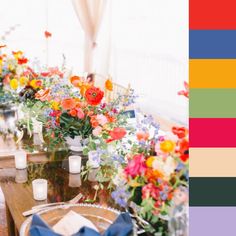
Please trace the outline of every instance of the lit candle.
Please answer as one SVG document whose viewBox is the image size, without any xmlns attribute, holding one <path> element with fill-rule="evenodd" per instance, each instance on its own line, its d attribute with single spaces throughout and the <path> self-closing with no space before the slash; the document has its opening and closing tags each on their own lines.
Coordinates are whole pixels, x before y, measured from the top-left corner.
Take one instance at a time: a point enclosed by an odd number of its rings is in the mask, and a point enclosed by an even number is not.
<svg viewBox="0 0 236 236">
<path fill-rule="evenodd" d="M 73 188 L 78 187 L 82 186 L 81 185 L 81 178 L 80 174 L 69 174 L 69 186 Z"/>
<path fill-rule="evenodd" d="M 27 169 L 23 169 L 21 170 L 16 170 L 16 175 L 15 179 L 16 183 L 23 183 L 27 182 L 28 178 Z"/>
<path fill-rule="evenodd" d="M 81 157 L 79 156 L 69 156 L 69 172 L 73 174 L 75 174 L 80 173 L 81 169 Z"/>
<path fill-rule="evenodd" d="M 98 168 L 100 165 L 100 157 L 97 151 L 90 151 L 88 154 L 88 165 L 92 168 Z"/>
<path fill-rule="evenodd" d="M 43 179 L 36 179 L 32 181 L 33 193 L 33 195 L 34 199 L 39 201 L 46 200 L 47 198 L 47 180 Z"/>
<path fill-rule="evenodd" d="M 26 152 L 22 150 L 19 150 L 15 152 L 15 165 L 16 169 L 25 169 L 27 166 L 27 156 Z"/>
</svg>

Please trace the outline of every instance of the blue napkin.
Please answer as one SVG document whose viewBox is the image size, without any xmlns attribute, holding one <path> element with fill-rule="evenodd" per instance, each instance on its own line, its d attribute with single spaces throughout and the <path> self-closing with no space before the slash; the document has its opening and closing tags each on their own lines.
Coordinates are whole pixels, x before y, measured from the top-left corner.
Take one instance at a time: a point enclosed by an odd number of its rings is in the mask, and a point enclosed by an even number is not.
<svg viewBox="0 0 236 236">
<path fill-rule="evenodd" d="M 131 234 L 133 227 L 132 221 L 130 215 L 127 213 L 121 213 L 118 217 L 113 224 L 111 224 L 109 228 L 106 230 L 102 236 L 128 236 Z M 61 236 L 53 231 L 38 215 L 34 215 L 32 219 L 32 221 L 30 229 L 30 235 L 33 236 Z M 82 227 L 77 233 L 72 236 L 101 236 L 101 234 L 87 227 Z"/>
</svg>

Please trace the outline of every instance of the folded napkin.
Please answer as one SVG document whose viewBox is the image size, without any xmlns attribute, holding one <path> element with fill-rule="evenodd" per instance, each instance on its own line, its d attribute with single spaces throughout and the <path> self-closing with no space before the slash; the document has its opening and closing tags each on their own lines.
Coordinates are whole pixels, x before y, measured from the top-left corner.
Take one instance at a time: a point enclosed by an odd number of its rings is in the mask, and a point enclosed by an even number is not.
<svg viewBox="0 0 236 236">
<path fill-rule="evenodd" d="M 127 213 L 121 213 L 115 221 L 104 233 L 102 236 L 128 236 L 131 234 L 133 227 L 132 221 L 130 215 Z M 41 219 L 39 215 L 34 215 L 32 219 L 32 221 L 30 229 L 30 235 L 33 236 L 61 236 L 61 235 L 65 236 L 65 234 L 60 234 L 56 232 Z M 85 226 L 81 227 L 80 228 L 78 232 L 72 235 L 73 236 L 101 236 L 101 234 L 96 231 L 96 228 L 94 228 L 92 223 L 90 222 L 93 228 L 89 227 Z M 79 223 L 77 224 L 81 226 L 81 222 L 77 222 Z M 58 225 L 56 224 L 53 228 L 56 226 L 57 230 Z M 83 218 L 85 217 L 79 216 Z"/>
</svg>

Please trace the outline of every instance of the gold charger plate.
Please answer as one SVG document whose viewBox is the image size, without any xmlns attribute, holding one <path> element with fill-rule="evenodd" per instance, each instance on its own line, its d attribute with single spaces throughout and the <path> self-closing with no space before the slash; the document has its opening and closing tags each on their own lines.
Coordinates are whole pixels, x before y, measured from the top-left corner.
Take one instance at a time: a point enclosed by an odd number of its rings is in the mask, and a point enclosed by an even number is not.
<svg viewBox="0 0 236 236">
<path fill-rule="evenodd" d="M 97 228 L 101 234 L 102 233 L 116 220 L 116 219 L 121 212 L 115 209 L 98 205 L 90 204 L 68 204 L 66 205 L 61 205 L 53 207 L 50 207 L 41 211 L 37 214 L 51 227 L 64 217 L 65 214 L 72 210 L 77 213 L 91 221 Z M 22 225 L 20 231 L 20 236 L 30 236 L 29 231 L 32 219 L 32 215 L 31 217 L 27 218 L 23 224 Z"/>
</svg>

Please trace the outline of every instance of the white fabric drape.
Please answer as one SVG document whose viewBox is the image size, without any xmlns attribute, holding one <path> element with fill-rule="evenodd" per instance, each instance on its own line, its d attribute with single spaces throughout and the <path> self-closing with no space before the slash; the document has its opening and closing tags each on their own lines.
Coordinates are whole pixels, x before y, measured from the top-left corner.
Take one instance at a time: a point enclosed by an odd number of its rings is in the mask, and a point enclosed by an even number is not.
<svg viewBox="0 0 236 236">
<path fill-rule="evenodd" d="M 105 11 L 106 3 L 107 5 L 107 0 L 72 0 L 72 2 L 78 18 L 83 29 L 85 34 L 84 56 L 84 71 L 87 72 L 93 72 L 93 59 L 94 49 L 95 49 L 97 45 L 96 41 L 97 37 L 101 24 L 102 19 Z"/>
</svg>

